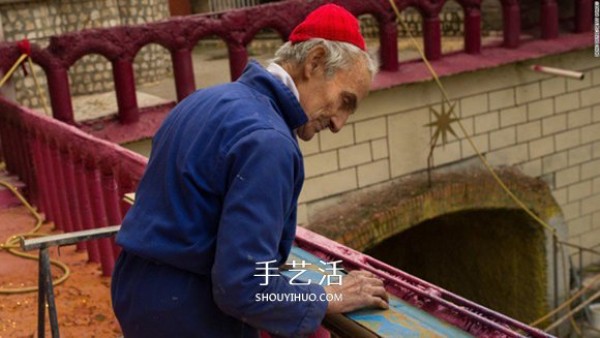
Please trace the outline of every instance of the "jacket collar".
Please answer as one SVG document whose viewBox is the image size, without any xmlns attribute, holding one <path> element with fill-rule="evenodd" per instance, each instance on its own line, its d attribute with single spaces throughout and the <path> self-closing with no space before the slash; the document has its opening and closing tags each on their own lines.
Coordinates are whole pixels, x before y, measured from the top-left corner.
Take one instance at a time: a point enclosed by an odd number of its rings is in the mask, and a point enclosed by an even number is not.
<svg viewBox="0 0 600 338">
<path fill-rule="evenodd" d="M 284 85 L 281 81 L 268 72 L 257 62 L 252 60 L 247 65 L 243 73 L 238 81 L 258 91 L 274 100 L 279 113 L 289 128 L 293 130 L 308 122 L 307 116 L 296 97 L 288 87 Z"/>
</svg>

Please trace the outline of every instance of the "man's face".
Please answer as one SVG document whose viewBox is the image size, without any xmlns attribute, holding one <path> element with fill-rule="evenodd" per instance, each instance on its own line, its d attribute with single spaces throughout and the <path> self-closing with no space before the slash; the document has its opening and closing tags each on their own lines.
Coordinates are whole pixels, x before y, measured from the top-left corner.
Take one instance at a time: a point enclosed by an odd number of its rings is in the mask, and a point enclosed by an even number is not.
<svg viewBox="0 0 600 338">
<path fill-rule="evenodd" d="M 297 129 L 297 136 L 307 142 L 322 130 L 327 129 L 334 133 L 340 131 L 349 117 L 355 110 L 358 104 L 368 93 L 371 82 L 371 77 L 364 61 L 360 60 L 351 68 L 338 70 L 332 77 L 326 78 L 323 66 L 317 67 L 298 88 L 300 95 L 300 102 L 308 117 L 308 122 Z"/>
</svg>

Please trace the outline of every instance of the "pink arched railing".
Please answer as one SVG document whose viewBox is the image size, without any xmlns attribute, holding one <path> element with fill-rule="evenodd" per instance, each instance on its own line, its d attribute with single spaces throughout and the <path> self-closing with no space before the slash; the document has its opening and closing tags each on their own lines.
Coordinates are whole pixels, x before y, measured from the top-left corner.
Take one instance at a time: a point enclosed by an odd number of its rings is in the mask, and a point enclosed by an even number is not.
<svg viewBox="0 0 600 338">
<path fill-rule="evenodd" d="M 275 3 L 220 13 L 173 18 L 169 20 L 141 25 L 91 29 L 52 37 L 46 49 L 33 44 L 31 56 L 34 62 L 42 67 L 46 75 L 53 115 L 57 119 L 74 125 L 74 117 L 67 71 L 79 59 L 88 54 L 100 54 L 111 62 L 117 100 L 119 121 L 124 124 L 139 121 L 140 113 L 135 93 L 133 61 L 140 49 L 149 44 L 157 43 L 170 51 L 173 68 L 177 97 L 180 101 L 196 89 L 193 73 L 192 50 L 199 40 L 215 35 L 224 41 L 228 48 L 231 79 L 236 79 L 240 75 L 248 59 L 247 46 L 261 29 L 271 28 L 286 39 L 293 28 L 314 8 L 328 1 L 289 0 Z M 347 0 L 333 2 L 341 4 L 356 15 L 372 14 L 379 23 L 381 70 L 386 71 L 396 71 L 399 67 L 397 44 L 397 27 L 393 10 L 387 0 Z M 442 58 L 439 12 L 448 0 L 394 0 L 400 11 L 410 7 L 416 8 L 423 17 L 423 37 L 425 53 L 429 61 Z M 455 0 L 462 6 L 465 13 L 465 53 L 478 54 L 481 50 L 481 0 Z M 520 25 L 519 0 L 500 0 L 503 10 L 505 48 L 515 48 L 519 47 Z M 543 0 L 541 7 L 541 35 L 544 40 L 558 37 L 558 8 L 556 0 Z M 591 30 L 592 0 L 576 0 L 575 32 L 583 32 Z M 1 43 L 0 48 L 0 69 L 5 71 L 20 57 L 16 43 Z"/>
</svg>

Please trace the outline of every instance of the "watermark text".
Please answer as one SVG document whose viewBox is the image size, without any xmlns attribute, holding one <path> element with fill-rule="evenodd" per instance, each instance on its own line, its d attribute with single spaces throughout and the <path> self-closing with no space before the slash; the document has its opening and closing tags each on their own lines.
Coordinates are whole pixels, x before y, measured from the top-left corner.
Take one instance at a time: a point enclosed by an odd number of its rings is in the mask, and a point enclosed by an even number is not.
<svg viewBox="0 0 600 338">
<path fill-rule="evenodd" d="M 331 293 L 316 294 L 314 293 L 256 293 L 255 296 L 255 301 L 258 302 L 308 302 L 325 301 L 330 302 L 343 300 L 343 294 Z"/>
</svg>

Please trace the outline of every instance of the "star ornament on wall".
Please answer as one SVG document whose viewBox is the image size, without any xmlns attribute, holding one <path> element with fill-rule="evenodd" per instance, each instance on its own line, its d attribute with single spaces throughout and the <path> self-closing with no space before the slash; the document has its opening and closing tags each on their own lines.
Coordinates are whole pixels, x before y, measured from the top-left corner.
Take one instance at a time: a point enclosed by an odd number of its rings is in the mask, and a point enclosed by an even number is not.
<svg viewBox="0 0 600 338">
<path fill-rule="evenodd" d="M 431 146 L 434 147 L 437 143 L 441 135 L 442 140 L 442 144 L 446 145 L 448 137 L 448 132 L 455 136 L 453 137 L 458 137 L 451 125 L 454 122 L 458 121 L 460 119 L 452 117 L 455 105 L 454 103 L 450 104 L 448 111 L 446 111 L 446 104 L 442 103 L 442 109 L 441 113 L 434 108 L 430 106 L 430 112 L 434 114 L 435 118 L 434 122 L 429 123 L 424 126 L 429 127 L 434 127 L 435 129 L 431 139 Z"/>
</svg>

